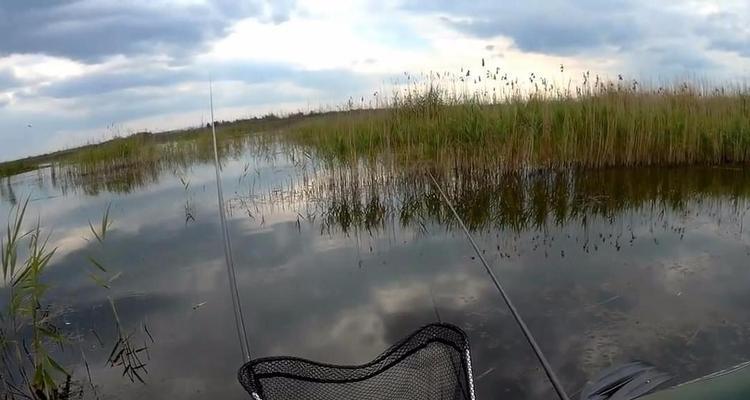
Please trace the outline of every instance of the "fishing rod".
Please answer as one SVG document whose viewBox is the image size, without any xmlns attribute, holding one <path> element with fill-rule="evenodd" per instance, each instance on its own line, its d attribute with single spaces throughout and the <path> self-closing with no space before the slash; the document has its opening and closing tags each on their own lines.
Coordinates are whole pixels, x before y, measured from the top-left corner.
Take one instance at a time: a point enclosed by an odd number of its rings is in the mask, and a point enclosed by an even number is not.
<svg viewBox="0 0 750 400">
<path fill-rule="evenodd" d="M 249 343 L 247 337 L 244 319 L 239 298 L 239 294 L 237 284 L 232 250 L 229 232 L 227 227 L 220 169 L 221 169 L 218 153 L 217 140 L 215 126 L 212 90 L 212 81 L 209 79 L 210 109 L 211 125 L 213 141 L 214 161 L 219 213 L 224 249 L 225 260 L 227 268 L 236 327 L 239 341 L 243 358 L 245 362 L 250 361 Z"/>
<path fill-rule="evenodd" d="M 536 341 L 511 300 L 503 288 L 498 279 L 483 256 L 478 246 L 461 218 L 431 172 L 427 171 L 433 183 L 450 209 L 453 215 L 458 222 L 475 252 L 510 311 L 541 364 L 546 374 L 558 396 L 562 400 L 570 400 L 562 386 Z"/>
</svg>

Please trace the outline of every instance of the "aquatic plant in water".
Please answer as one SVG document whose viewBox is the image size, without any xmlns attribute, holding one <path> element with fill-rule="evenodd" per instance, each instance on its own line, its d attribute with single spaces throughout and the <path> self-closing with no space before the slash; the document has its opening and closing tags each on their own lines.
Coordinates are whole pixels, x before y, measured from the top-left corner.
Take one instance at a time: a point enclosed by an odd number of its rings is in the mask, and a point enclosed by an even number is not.
<svg viewBox="0 0 750 400">
<path fill-rule="evenodd" d="M 0 348 L 3 371 L 0 375 L 6 393 L 11 396 L 44 400 L 49 399 L 67 399 L 71 393 L 71 376 L 52 356 L 50 348 L 63 345 L 65 339 L 52 322 L 49 308 L 43 301 L 48 288 L 47 284 L 43 283 L 42 278 L 51 260 L 55 253 L 55 249 L 48 249 L 49 234 L 43 235 L 39 220 L 30 230 L 24 230 L 24 221 L 29 201 L 27 197 L 22 205 L 12 210 L 1 247 L 2 271 L 4 290 L 8 293 L 6 310 L 0 314 Z M 25 243 L 25 261 L 19 264 L 19 248 Z"/>
</svg>

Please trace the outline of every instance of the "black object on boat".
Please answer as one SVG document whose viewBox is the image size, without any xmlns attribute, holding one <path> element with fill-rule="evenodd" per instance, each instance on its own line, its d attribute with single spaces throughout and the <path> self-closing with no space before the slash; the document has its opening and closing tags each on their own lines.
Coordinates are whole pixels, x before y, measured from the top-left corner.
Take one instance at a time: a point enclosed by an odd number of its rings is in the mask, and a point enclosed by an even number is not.
<svg viewBox="0 0 750 400">
<path fill-rule="evenodd" d="M 450 324 L 436 323 L 421 328 L 392 346 L 371 362 L 357 366 L 340 366 L 321 363 L 294 357 L 272 357 L 250 360 L 239 369 L 239 381 L 255 400 L 359 400 L 382 399 L 417 400 L 475 400 L 469 343 L 466 334 L 459 328 Z"/>
</svg>

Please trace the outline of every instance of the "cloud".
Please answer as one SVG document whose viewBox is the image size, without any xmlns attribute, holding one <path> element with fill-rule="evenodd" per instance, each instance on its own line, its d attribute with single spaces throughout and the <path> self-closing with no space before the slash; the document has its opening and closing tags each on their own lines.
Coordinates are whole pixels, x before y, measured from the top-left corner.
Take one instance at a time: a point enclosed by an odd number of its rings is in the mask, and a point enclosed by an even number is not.
<svg viewBox="0 0 750 400">
<path fill-rule="evenodd" d="M 403 0 L 402 9 L 414 15 L 432 15 L 438 17 L 454 30 L 470 38 L 486 40 L 493 49 L 500 39 L 510 39 L 513 47 L 525 55 L 535 54 L 565 57 L 571 60 L 601 60 L 608 68 L 603 73 L 623 73 L 649 79 L 671 79 L 687 76 L 709 76 L 713 79 L 736 79 L 745 73 L 750 60 L 750 5 L 742 1 L 689 1 L 677 3 L 640 0 L 617 0 L 613 2 L 602 2 L 591 0 L 510 1 L 502 2 L 483 0 L 459 4 L 446 0 L 431 2 L 419 0 Z"/>
<path fill-rule="evenodd" d="M 466 4 L 459 4 L 449 1 L 425 2 L 410 0 L 403 6 L 408 10 L 416 12 L 431 12 L 440 14 L 457 29 L 469 35 L 485 38 L 504 36 L 512 38 L 518 48 L 525 51 L 561 55 L 575 54 L 585 50 L 589 50 L 611 46 L 620 47 L 629 47 L 642 36 L 635 18 L 632 1 L 620 0 L 605 3 L 587 0 L 563 0 L 518 2 L 520 1 L 501 2 L 482 0 Z"/>
<path fill-rule="evenodd" d="M 0 94 L 5 90 L 12 88 L 18 85 L 20 82 L 18 81 L 13 73 L 7 70 L 0 69 Z M 0 96 L 0 102 L 2 98 L 4 97 Z"/>
<path fill-rule="evenodd" d="M 209 70 L 214 78 L 214 93 L 218 119 L 232 119 L 270 112 L 295 111 L 311 107 L 341 104 L 350 95 L 364 94 L 380 81 L 379 75 L 362 75 L 348 70 L 338 69 L 310 71 L 273 63 L 241 62 L 221 63 L 174 68 L 162 65 L 144 64 L 144 68 L 126 67 L 100 70 L 63 79 L 31 89 L 15 93 L 12 100 L 0 93 L 0 160 L 79 144 L 92 139 L 102 139 L 105 132 L 104 127 L 115 124 L 134 130 L 156 130 L 180 128 L 197 124 L 206 113 Z"/>
<path fill-rule="evenodd" d="M 718 50 L 731 52 L 743 57 L 750 58 L 750 29 L 748 26 L 750 22 L 747 16 L 750 15 L 750 5 L 746 5 L 744 11 L 731 13 L 727 12 L 719 12 L 712 15 L 707 19 L 707 24 L 698 28 L 696 33 L 706 36 L 710 38 L 710 48 Z"/>
<path fill-rule="evenodd" d="M 38 91 L 34 96 L 47 96 L 57 98 L 70 98 L 103 94 L 140 88 L 167 87 L 183 83 L 207 84 L 210 77 L 216 81 L 234 81 L 249 84 L 291 82 L 301 86 L 328 91 L 343 90 L 356 90 L 366 81 L 378 78 L 373 76 L 367 77 L 349 70 L 333 69 L 310 71 L 279 63 L 244 61 L 227 61 L 208 64 L 194 64 L 183 67 L 173 67 L 153 62 L 147 62 L 142 65 L 129 65 L 123 68 L 106 69 L 55 82 L 45 86 Z"/>
<path fill-rule="evenodd" d="M 273 21 L 282 21 L 288 18 L 294 6 L 294 2 L 290 0 L 280 2 L 209 0 L 205 2 L 190 2 L 170 0 L 120 2 L 111 0 L 44 1 L 3 0 L 0 10 L 0 54 L 21 54 L 38 53 L 91 62 L 115 55 L 157 54 L 174 58 L 180 58 L 200 52 L 213 40 L 224 35 L 233 22 L 250 17 L 269 18 Z"/>
<path fill-rule="evenodd" d="M 706 55 L 693 49 L 675 46 L 655 46 L 647 49 L 642 53 L 642 57 L 653 61 L 656 66 L 662 71 L 669 70 L 677 74 L 680 73 L 711 70 L 720 66 Z"/>
<path fill-rule="evenodd" d="M 64 80 L 57 81 L 42 88 L 35 95 L 59 98 L 74 98 L 80 96 L 99 95 L 139 87 L 164 87 L 198 78 L 192 68 L 172 68 L 164 66 L 146 64 L 140 68 L 135 67 L 124 69 L 103 70 Z"/>
<path fill-rule="evenodd" d="M 133 119 L 139 119 L 192 111 L 205 111 L 209 72 L 209 68 L 195 66 L 174 70 L 167 68 L 144 68 L 140 74 L 131 70 L 117 71 L 105 71 L 80 76 L 47 85 L 19 100 L 27 102 L 32 110 L 46 108 L 46 99 L 64 106 L 58 106 L 58 110 L 68 109 L 62 113 L 84 122 L 90 127 L 100 124 L 120 123 Z M 249 110 L 254 106 L 263 105 L 271 107 L 275 104 L 311 101 L 343 101 L 341 93 L 351 94 L 362 93 L 371 85 L 374 78 L 343 70 L 306 71 L 284 66 L 247 63 L 228 63 L 212 67 L 216 104 L 221 108 L 246 106 Z M 45 102 L 38 106 L 33 105 L 40 102 Z"/>
<path fill-rule="evenodd" d="M 294 9 L 296 5 L 296 0 L 273 0 L 273 7 L 270 13 L 270 18 L 273 22 L 277 24 L 282 23 L 288 21 L 291 13 Z"/>
<path fill-rule="evenodd" d="M 745 39 L 733 38 L 723 38 L 712 41 L 712 45 L 714 49 L 715 49 L 733 52 L 743 57 L 750 58 L 750 38 Z"/>
</svg>

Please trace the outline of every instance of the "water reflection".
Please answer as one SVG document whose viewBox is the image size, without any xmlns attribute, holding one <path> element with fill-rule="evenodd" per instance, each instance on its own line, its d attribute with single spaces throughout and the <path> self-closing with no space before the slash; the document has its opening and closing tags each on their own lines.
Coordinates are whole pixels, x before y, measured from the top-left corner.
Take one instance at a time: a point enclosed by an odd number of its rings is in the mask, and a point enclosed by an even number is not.
<svg viewBox="0 0 750 400">
<path fill-rule="evenodd" d="M 745 227 L 750 174 L 744 169 L 649 169 L 510 174 L 483 168 L 452 168 L 433 171 L 471 228 L 571 395 L 596 371 L 612 363 L 639 357 L 687 380 L 750 358 L 750 327 L 747 259 L 750 240 Z M 385 164 L 330 168 L 297 153 L 274 153 L 245 152 L 225 159 L 224 185 L 232 212 L 230 220 L 240 290 L 254 356 L 289 354 L 337 363 L 363 363 L 417 327 L 440 318 L 468 331 L 473 349 L 479 398 L 548 399 L 553 394 L 527 345 L 423 170 L 402 171 Z M 165 169 L 126 190 L 101 186 L 96 190 L 61 189 L 62 175 L 41 182 L 28 176 L 12 181 L 3 193 L 45 199 L 33 203 L 44 222 L 55 227 L 54 245 L 61 248 L 49 275 L 50 300 L 65 307 L 57 322 L 74 341 L 61 355 L 68 367 L 86 381 L 80 354 L 85 353 L 98 394 L 104 398 L 246 398 L 234 375 L 242 360 L 236 340 L 220 239 L 211 167 L 200 163 Z M 144 323 L 155 340 L 149 346 L 147 385 L 132 383 L 105 363 L 118 336 L 107 297 L 113 297 L 124 331 L 140 331 Z M 114 224 L 104 244 L 85 239 L 88 220 L 96 220 L 111 200 Z M 88 256 L 97 258 L 111 271 L 123 273 L 108 292 L 101 289 L 86 275 Z M 185 199 L 191 201 L 193 220 L 186 224 Z M 0 218 L 5 216 L 10 196 L 2 195 Z"/>
<path fill-rule="evenodd" d="M 196 165 L 207 165 L 213 163 L 213 150 L 209 136 L 205 135 L 192 140 L 157 143 L 139 150 L 150 155 L 139 157 L 135 156 L 125 159 L 98 159 L 91 161 L 87 159 L 67 161 L 45 165 L 40 169 L 3 179 L 4 186 L 0 186 L 0 198 L 14 204 L 16 199 L 11 182 L 23 181 L 32 177 L 37 180 L 40 189 L 48 186 L 63 195 L 74 195 L 79 193 L 91 196 L 107 193 L 127 194 L 156 184 L 165 172 L 185 171 Z M 255 136 L 250 137 L 226 138 L 220 142 L 219 153 L 221 161 L 237 160 L 250 151 L 259 154 L 263 152 L 270 154 L 265 140 Z"/>
<path fill-rule="evenodd" d="M 0 198 L 6 201 L 12 205 L 17 205 L 17 197 L 16 197 L 13 185 L 11 183 L 11 179 L 12 178 L 8 177 L 2 180 L 2 184 L 0 184 Z"/>
<path fill-rule="evenodd" d="M 750 206 L 747 201 L 750 197 L 750 170 L 735 168 L 652 168 L 564 171 L 503 172 L 487 168 L 452 169 L 439 171 L 436 177 L 469 229 L 477 231 L 497 229 L 519 232 L 530 230 L 545 231 L 554 226 L 576 223 L 584 226 L 592 219 L 610 220 L 626 212 L 649 211 L 655 219 L 671 212 L 684 218 L 695 214 L 726 212 L 737 217 L 744 216 Z M 443 226 L 454 227 L 456 222 L 431 181 L 426 170 L 389 170 L 380 166 L 339 167 L 322 175 L 304 176 L 299 183 L 290 185 L 286 199 L 293 202 L 306 201 L 318 206 L 314 212 L 321 215 L 327 228 L 341 229 L 345 233 L 354 228 L 377 231 L 394 222 L 403 226 L 422 227 L 429 222 L 436 222 Z M 312 215 L 308 206 L 305 214 Z M 278 196 L 273 200 L 285 200 Z"/>
</svg>

